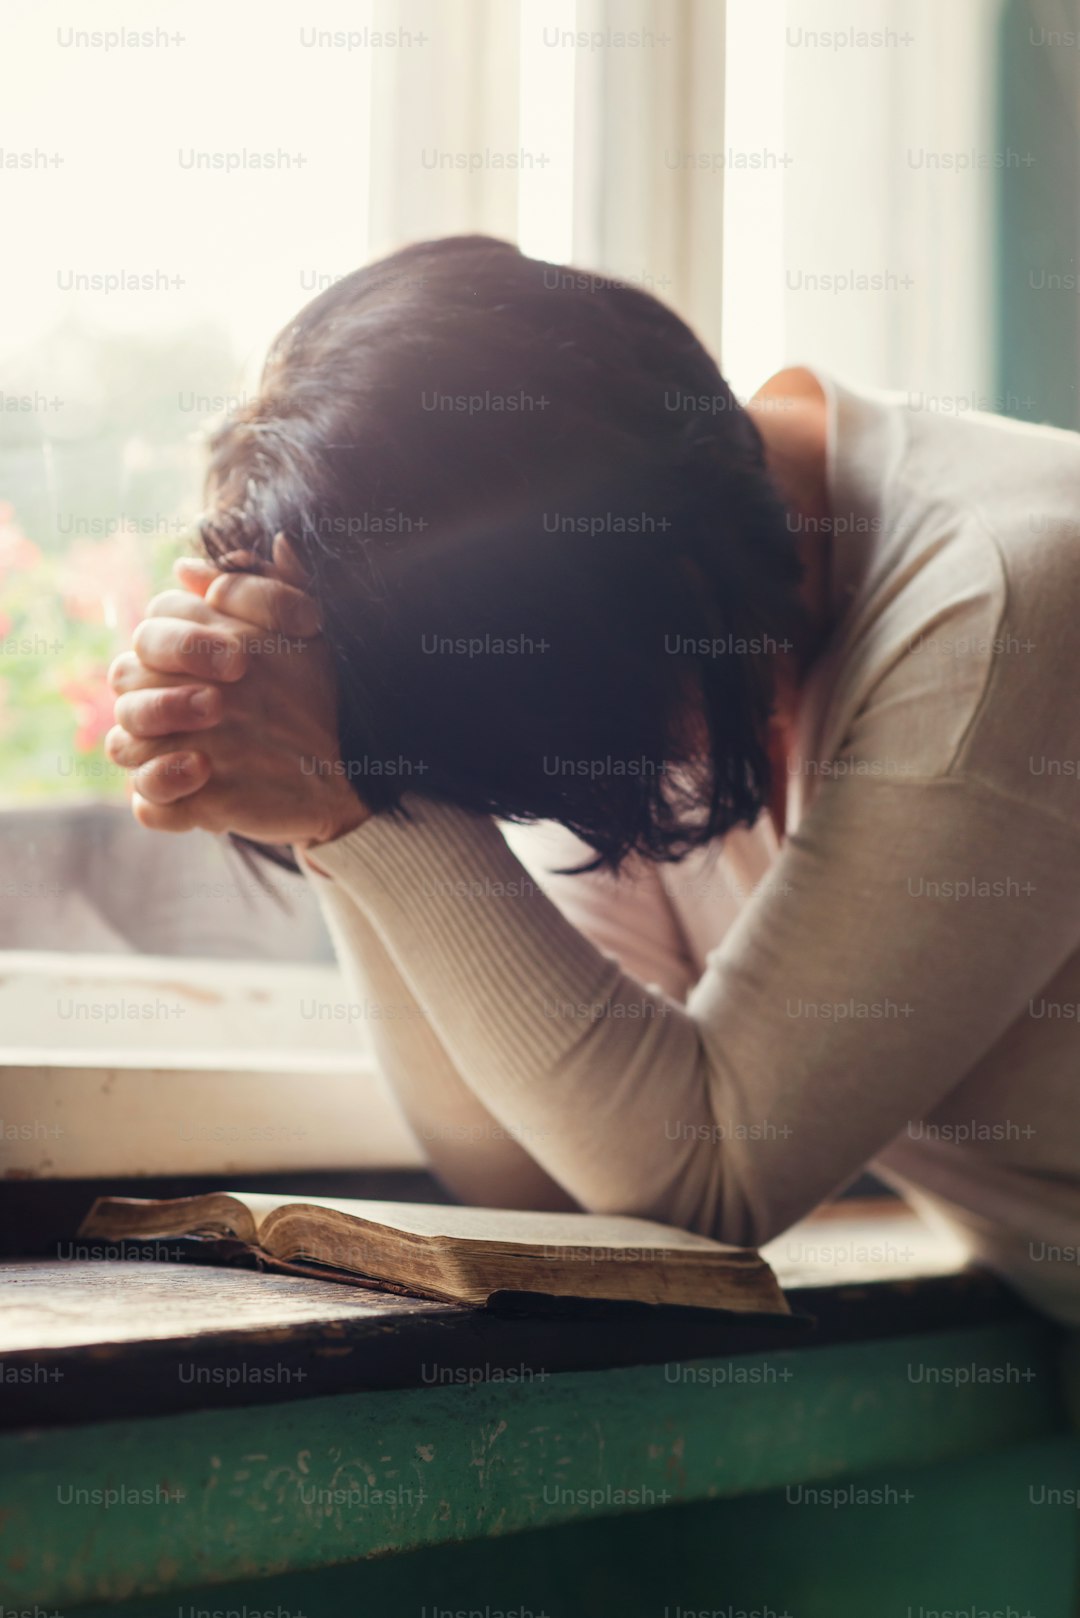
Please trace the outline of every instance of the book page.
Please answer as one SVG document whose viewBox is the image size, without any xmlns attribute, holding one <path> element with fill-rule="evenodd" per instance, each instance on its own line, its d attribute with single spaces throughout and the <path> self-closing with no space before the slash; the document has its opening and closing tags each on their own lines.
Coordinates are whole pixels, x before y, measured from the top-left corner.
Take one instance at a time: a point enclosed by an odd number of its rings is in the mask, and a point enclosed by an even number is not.
<svg viewBox="0 0 1080 1618">
<path fill-rule="evenodd" d="M 302 1206 L 324 1208 L 416 1235 L 430 1237 L 442 1236 L 472 1242 L 490 1242 L 507 1246 L 573 1246 L 607 1248 L 685 1250 L 716 1253 L 741 1251 L 669 1225 L 623 1216 L 493 1209 L 469 1206 L 284 1196 L 235 1191 L 227 1193 L 249 1207 L 259 1228 L 269 1215 L 280 1208 Z"/>
</svg>

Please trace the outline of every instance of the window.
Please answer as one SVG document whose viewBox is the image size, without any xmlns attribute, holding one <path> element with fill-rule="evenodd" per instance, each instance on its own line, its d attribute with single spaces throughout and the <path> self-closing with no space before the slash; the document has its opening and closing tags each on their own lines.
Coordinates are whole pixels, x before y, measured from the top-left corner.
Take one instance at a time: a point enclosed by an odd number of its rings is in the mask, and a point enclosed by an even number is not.
<svg viewBox="0 0 1080 1618">
<path fill-rule="evenodd" d="M 994 93 L 1001 6 L 976 0 L 936 6 L 933 0 L 768 0 L 728 0 L 727 98 L 723 353 L 730 382 L 743 397 L 784 364 L 807 363 L 863 384 L 909 392 L 929 408 L 1009 410 L 995 374 L 995 210 L 1001 181 L 1024 183 L 1025 167 L 996 168 L 1002 150 Z"/>
<path fill-rule="evenodd" d="M 363 1070 L 362 1033 L 346 1014 L 317 1033 L 298 1008 L 301 972 L 321 974 L 321 997 L 348 1005 L 314 901 L 301 879 L 271 874 L 263 885 L 213 838 L 164 839 L 139 830 L 125 810 L 125 782 L 100 750 L 112 710 L 103 675 L 186 540 L 199 500 L 202 434 L 253 388 L 268 339 L 309 298 L 369 258 L 417 237 L 480 229 L 654 290 L 694 323 L 744 398 L 783 363 L 807 361 L 870 383 L 917 390 L 942 408 L 997 402 L 995 238 L 1004 183 L 993 159 L 1003 140 L 994 93 L 1002 10 L 981 0 L 766 0 L 351 0 L 322 0 L 309 14 L 249 0 L 160 0 L 152 19 L 109 22 L 63 0 L 54 8 L 10 4 L 3 23 L 8 71 L 0 139 L 5 233 L 3 304 L 11 314 L 0 348 L 0 881 L 5 895 L 0 948 L 17 953 L 6 994 L 22 1071 L 75 1066 L 59 999 L 83 1003 L 89 1066 L 126 1043 L 128 1067 L 167 1044 L 181 1073 L 239 1070 L 270 1074 L 269 1047 L 340 1065 L 308 1091 L 317 1138 L 302 1153 L 352 1152 L 359 1124 L 345 1128 L 330 1094 L 341 1075 Z M 104 1015 L 127 995 L 151 1004 L 163 983 L 182 983 L 187 1033 L 135 1017 L 136 1036 Z M 386 1111 L 378 1151 L 416 1157 Z M 384 1107 L 373 1074 L 357 1106 Z"/>
<path fill-rule="evenodd" d="M 8 239 L 20 246 L 4 263 L 6 306 L 17 313 L 0 354 L 5 382 L 0 428 L 0 564 L 5 582 L 4 695 L 0 734 L 4 801 L 55 811 L 83 800 L 124 802 L 125 778 L 100 752 L 112 713 L 103 675 L 181 550 L 199 501 L 200 435 L 254 388 L 267 342 L 302 303 L 369 257 L 415 236 L 475 228 L 517 238 L 529 250 L 563 260 L 575 254 L 678 300 L 688 283 L 681 240 L 682 185 L 668 178 L 682 163 L 690 27 L 675 31 L 664 5 L 606 7 L 572 0 L 329 1 L 309 23 L 288 12 L 193 1 L 163 6 L 149 28 L 91 29 L 75 4 L 48 14 L 18 6 L 7 20 L 9 59 L 20 63 L 6 99 L 5 208 Z M 613 133 L 639 104 L 647 114 L 642 149 L 624 153 Z M 718 223 L 721 186 L 710 182 L 704 212 Z M 702 319 L 719 309 L 718 262 Z M 649 196 L 635 198 L 646 172 Z"/>
<path fill-rule="evenodd" d="M 109 27 L 71 2 L 44 13 L 27 4 L 8 10 L 4 161 L 5 306 L 16 313 L 0 352 L 0 572 L 4 581 L 3 660 L 0 666 L 0 873 L 9 898 L 0 930 L 8 970 L 2 1005 L 11 1045 L 0 1071 L 4 1117 L 28 1119 L 16 1169 L 29 1173 L 159 1173 L 372 1161 L 412 1167 L 420 1158 L 364 1057 L 361 1015 L 337 974 L 319 914 L 302 879 L 271 874 L 266 887 L 211 837 L 161 838 L 139 830 L 125 809 L 125 780 L 101 752 L 112 711 L 104 674 L 182 548 L 199 501 L 202 434 L 254 386 L 271 335 L 310 297 L 369 258 L 415 237 L 483 229 L 558 261 L 573 256 L 688 305 L 701 286 L 706 323 L 719 315 L 719 268 L 683 228 L 684 202 L 698 182 L 685 165 L 701 91 L 718 132 L 723 86 L 693 81 L 695 37 L 715 36 L 715 8 L 692 1 L 676 27 L 669 6 L 636 0 L 324 0 L 308 17 L 279 7 L 167 0 L 148 18 Z M 707 179 L 708 239 L 718 248 L 721 186 Z M 305 1078 L 305 1132 L 291 1131 L 298 1075 Z M 682 171 L 671 185 L 662 152 Z M 624 142 L 641 113 L 639 145 Z"/>
</svg>

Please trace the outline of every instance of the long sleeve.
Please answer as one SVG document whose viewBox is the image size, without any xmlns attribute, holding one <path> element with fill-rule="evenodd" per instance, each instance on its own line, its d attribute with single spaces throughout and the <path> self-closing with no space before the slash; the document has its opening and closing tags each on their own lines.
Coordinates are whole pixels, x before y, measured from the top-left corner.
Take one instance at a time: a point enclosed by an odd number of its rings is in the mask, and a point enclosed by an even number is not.
<svg viewBox="0 0 1080 1618">
<path fill-rule="evenodd" d="M 364 1021 L 375 1060 L 435 1170 L 448 1188 L 470 1202 L 491 1206 L 525 1206 L 538 1209 L 574 1209 L 575 1201 L 540 1168 L 528 1149 L 529 1139 L 499 1123 L 463 1082 L 426 1016 L 366 917 L 342 889 L 320 873 L 301 855 L 300 860 L 317 894 L 340 959 L 365 1014 Z"/>
<path fill-rule="evenodd" d="M 819 1202 L 957 1086 L 1076 946 L 1077 836 L 1053 818 L 1027 815 L 1026 835 L 1018 839 L 1016 806 L 980 783 L 951 775 L 902 782 L 854 777 L 829 779 L 780 856 L 773 883 L 743 909 L 684 1006 L 643 986 L 585 938 L 531 882 L 491 821 L 443 806 L 413 802 L 409 822 L 380 817 L 318 852 L 319 863 L 375 931 L 457 1069 L 480 1101 L 584 1207 L 654 1216 L 731 1241 L 764 1242 Z M 998 885 L 1009 874 L 1008 927 L 990 926 L 978 893 Z M 970 883 L 975 900 L 949 903 L 931 896 Z M 341 914 L 343 947 L 358 950 L 348 914 Z"/>
</svg>

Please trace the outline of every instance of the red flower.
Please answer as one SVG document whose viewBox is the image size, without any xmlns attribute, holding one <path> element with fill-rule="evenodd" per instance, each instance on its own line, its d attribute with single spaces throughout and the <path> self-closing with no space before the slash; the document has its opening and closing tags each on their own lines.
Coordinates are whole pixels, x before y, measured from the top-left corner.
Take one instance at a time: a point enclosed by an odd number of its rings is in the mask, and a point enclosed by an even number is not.
<svg viewBox="0 0 1080 1618">
<path fill-rule="evenodd" d="M 106 682 L 106 670 L 101 670 L 97 675 L 67 681 L 61 688 L 62 695 L 72 703 L 75 709 L 78 726 L 75 739 L 76 749 L 81 752 L 95 751 L 113 724 L 114 695 Z"/>
<path fill-rule="evenodd" d="M 150 580 L 139 554 L 135 535 L 121 533 L 104 540 L 78 539 L 71 546 L 61 563 L 61 588 L 65 613 L 70 617 L 83 622 L 106 623 L 122 635 L 128 635 L 144 615 L 145 604 L 150 592 Z"/>
</svg>

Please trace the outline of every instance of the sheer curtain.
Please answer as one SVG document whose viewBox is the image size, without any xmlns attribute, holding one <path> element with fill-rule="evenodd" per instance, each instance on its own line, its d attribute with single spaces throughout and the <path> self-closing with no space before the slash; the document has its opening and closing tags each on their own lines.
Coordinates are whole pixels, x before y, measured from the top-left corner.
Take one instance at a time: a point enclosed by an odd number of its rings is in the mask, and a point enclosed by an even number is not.
<svg viewBox="0 0 1080 1618">
<path fill-rule="evenodd" d="M 768 0 L 728 0 L 728 147 L 747 153 L 778 153 L 780 159 L 762 169 L 731 170 L 726 205 L 724 352 L 735 391 L 746 394 L 784 363 L 810 363 L 870 385 L 908 390 L 930 409 L 1005 408 L 995 396 L 995 190 L 1005 162 L 1022 169 L 1024 153 L 1003 151 L 996 127 L 995 55 L 1001 0 Z"/>
<path fill-rule="evenodd" d="M 693 322 L 708 342 L 720 344 L 723 199 L 724 0 L 475 0 L 372 0 L 373 26 L 428 35 L 427 46 L 383 54 L 376 64 L 372 99 L 371 248 L 376 252 L 422 236 L 473 229 L 515 239 L 529 252 L 582 265 L 654 290 Z"/>
</svg>

